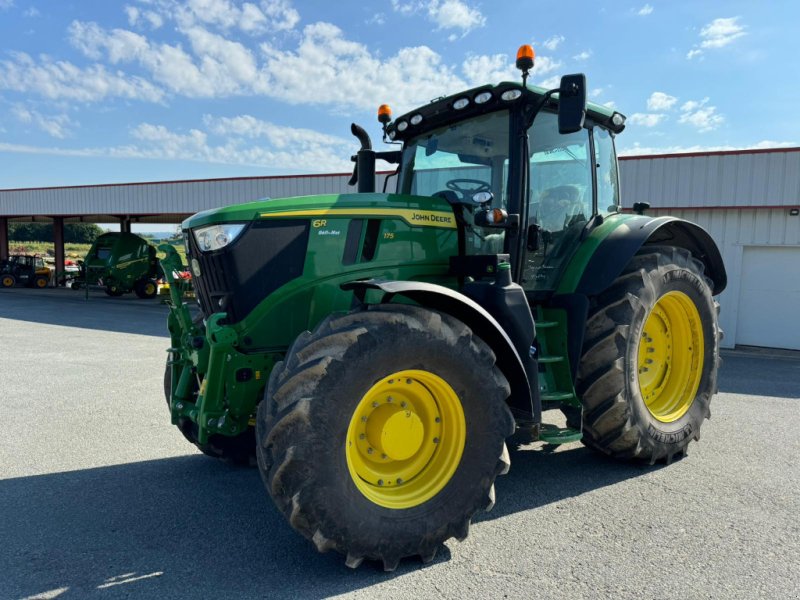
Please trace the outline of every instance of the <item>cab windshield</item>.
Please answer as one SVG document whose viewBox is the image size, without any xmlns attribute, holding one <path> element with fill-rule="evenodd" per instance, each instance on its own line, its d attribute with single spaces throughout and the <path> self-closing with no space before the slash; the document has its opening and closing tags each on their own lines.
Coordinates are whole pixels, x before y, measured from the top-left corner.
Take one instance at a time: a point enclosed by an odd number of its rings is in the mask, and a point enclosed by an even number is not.
<svg viewBox="0 0 800 600">
<path fill-rule="evenodd" d="M 403 154 L 399 192 L 405 194 L 442 197 L 451 202 L 465 205 L 464 218 L 471 224 L 472 195 L 479 191 L 490 191 L 494 198 L 492 206 L 506 208 L 508 203 L 507 195 L 509 150 L 509 111 L 502 110 L 450 125 L 428 132 L 406 144 Z M 503 253 L 504 231 L 471 226 L 467 238 L 467 254 Z"/>
</svg>

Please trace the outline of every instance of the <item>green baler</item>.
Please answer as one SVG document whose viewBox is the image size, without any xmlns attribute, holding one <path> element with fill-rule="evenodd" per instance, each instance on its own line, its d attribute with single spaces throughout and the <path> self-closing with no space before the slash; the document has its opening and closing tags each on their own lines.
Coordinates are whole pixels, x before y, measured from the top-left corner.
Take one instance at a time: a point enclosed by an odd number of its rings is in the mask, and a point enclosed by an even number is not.
<svg viewBox="0 0 800 600">
<path fill-rule="evenodd" d="M 697 439 L 716 387 L 720 337 L 715 296 L 726 286 L 725 270 L 716 245 L 703 229 L 682 219 L 621 213 L 614 137 L 624 129 L 624 117 L 610 108 L 586 103 L 584 77 L 566 76 L 556 91 L 512 83 L 483 86 L 433 101 L 392 121 L 382 106 L 385 137 L 400 145 L 397 151 L 375 152 L 364 130 L 352 126 L 361 143 L 353 179 L 360 193 L 267 200 L 202 212 L 183 222 L 185 242 L 201 317 L 194 319 L 175 291 L 169 321 L 171 347 L 163 384 L 173 423 L 206 454 L 238 463 L 256 462 L 269 494 L 291 525 L 322 551 L 339 550 L 352 568 L 365 559 L 381 561 L 391 571 L 405 555 L 431 560 L 443 540 L 466 537 L 474 512 L 494 506 L 494 480 L 511 466 L 505 439 L 516 432 L 519 441 L 557 444 L 576 440 L 614 457 L 652 463 L 682 457 L 691 439 Z M 399 165 L 390 193 L 375 193 L 374 163 L 377 157 Z M 162 246 L 164 272 L 180 271 L 180 261 L 173 248 Z M 566 414 L 567 427 L 556 427 L 541 418 L 552 410 Z"/>
<path fill-rule="evenodd" d="M 158 291 L 157 280 L 160 276 L 161 272 L 156 253 L 156 248 L 140 236 L 130 233 L 109 232 L 100 236 L 95 240 L 80 267 L 80 273 L 71 286 L 75 289 L 88 285 L 102 285 L 109 296 L 115 297 L 134 291 L 138 297 L 145 299 L 156 297 Z"/>
</svg>

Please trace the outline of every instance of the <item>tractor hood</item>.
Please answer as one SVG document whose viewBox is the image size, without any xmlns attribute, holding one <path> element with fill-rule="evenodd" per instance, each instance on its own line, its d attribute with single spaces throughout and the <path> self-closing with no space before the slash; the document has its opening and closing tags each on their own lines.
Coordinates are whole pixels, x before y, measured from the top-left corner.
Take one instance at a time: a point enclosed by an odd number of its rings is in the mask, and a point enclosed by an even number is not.
<svg viewBox="0 0 800 600">
<path fill-rule="evenodd" d="M 324 219 L 332 216 L 373 218 L 390 217 L 399 218 L 413 226 L 427 226 L 456 229 L 456 223 L 452 208 L 443 198 L 406 195 L 370 193 L 371 194 L 344 194 L 309 196 L 267 200 L 263 200 L 200 212 L 185 220 L 181 225 L 184 230 L 221 223 L 247 222 L 265 219 L 297 218 Z"/>
</svg>

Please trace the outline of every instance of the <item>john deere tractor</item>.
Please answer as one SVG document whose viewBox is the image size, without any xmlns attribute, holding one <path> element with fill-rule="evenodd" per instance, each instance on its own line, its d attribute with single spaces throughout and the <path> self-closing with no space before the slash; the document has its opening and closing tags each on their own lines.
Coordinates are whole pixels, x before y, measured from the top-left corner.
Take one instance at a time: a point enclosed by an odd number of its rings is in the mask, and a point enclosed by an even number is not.
<svg viewBox="0 0 800 600">
<path fill-rule="evenodd" d="M 390 571 L 407 555 L 430 561 L 444 540 L 466 538 L 472 516 L 495 505 L 495 478 L 510 469 L 506 438 L 557 444 L 578 441 L 615 458 L 652 463 L 681 457 L 699 433 L 717 386 L 720 330 L 714 296 L 726 287 L 726 274 L 717 246 L 701 227 L 678 218 L 622 213 L 614 139 L 624 128 L 625 117 L 611 108 L 587 103 L 584 75 L 564 76 L 558 89 L 547 90 L 525 84 L 533 53 L 523 46 L 517 60 L 524 80 L 479 87 L 433 101 L 392 120 L 388 106 L 378 110 L 385 136 L 397 149 L 375 152 L 364 129 L 352 125 L 362 147 L 354 158 L 357 193 L 265 200 L 197 213 L 182 224 L 200 315 L 195 318 L 176 292 L 169 317 L 171 343 L 163 384 L 173 424 L 205 454 L 235 463 L 256 462 L 269 495 L 290 524 L 321 551 L 338 550 L 351 568 L 374 559 Z M 398 165 L 380 193 L 375 192 L 375 159 Z M 165 273 L 181 271 L 175 250 L 163 245 Z M 545 413 L 566 414 L 566 428 L 546 423 Z"/>
</svg>

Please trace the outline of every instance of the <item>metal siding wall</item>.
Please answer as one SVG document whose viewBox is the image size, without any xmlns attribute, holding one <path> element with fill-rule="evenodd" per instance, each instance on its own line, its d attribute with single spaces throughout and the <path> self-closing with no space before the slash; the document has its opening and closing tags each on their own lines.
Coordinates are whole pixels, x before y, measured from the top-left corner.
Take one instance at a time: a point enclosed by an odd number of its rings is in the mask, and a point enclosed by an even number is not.
<svg viewBox="0 0 800 600">
<path fill-rule="evenodd" d="M 620 161 L 620 173 L 624 204 L 630 206 L 637 201 L 649 201 L 653 207 L 728 206 L 788 206 L 800 204 L 800 151 L 783 152 L 632 159 Z"/>
<path fill-rule="evenodd" d="M 728 277 L 728 286 L 719 298 L 721 306 L 720 319 L 722 329 L 727 333 L 722 343 L 723 347 L 732 348 L 735 343 L 738 318 L 743 249 L 747 246 L 800 246 L 800 216 L 790 216 L 787 209 L 758 209 L 748 208 L 721 210 L 706 210 L 699 208 L 667 211 L 653 210 L 649 212 L 654 216 L 670 214 L 696 223 L 708 231 L 717 244 L 724 260 Z M 775 277 L 780 277 L 781 273 L 775 273 Z"/>
</svg>

